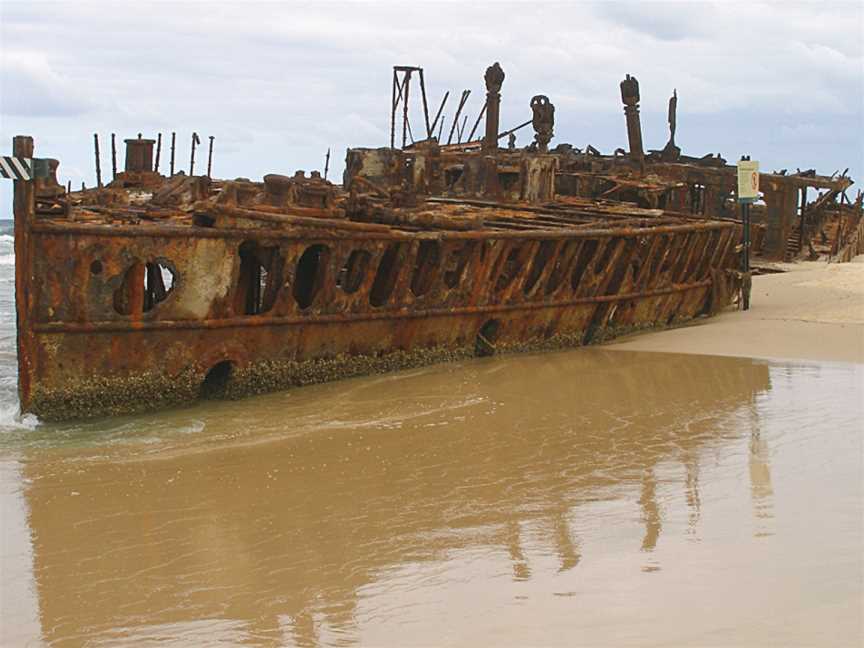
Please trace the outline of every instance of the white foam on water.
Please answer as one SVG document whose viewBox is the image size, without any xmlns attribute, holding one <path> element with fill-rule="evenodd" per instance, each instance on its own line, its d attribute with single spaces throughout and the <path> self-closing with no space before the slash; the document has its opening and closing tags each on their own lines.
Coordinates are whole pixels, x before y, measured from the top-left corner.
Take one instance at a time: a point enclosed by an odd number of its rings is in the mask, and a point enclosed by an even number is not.
<svg viewBox="0 0 864 648">
<path fill-rule="evenodd" d="M 38 418 L 32 414 L 21 415 L 19 409 L 19 405 L 17 401 L 13 403 L 4 403 L 0 404 L 0 432 L 13 430 L 35 430 L 39 424 Z"/>
<path fill-rule="evenodd" d="M 15 262 L 15 257 L 14 253 L 12 254 L 6 254 L 0 255 L 0 266 L 14 266 Z"/>
<path fill-rule="evenodd" d="M 14 236 L 6 234 L 2 234 L 1 236 L 0 234 L 0 243 L 4 242 L 13 243 L 14 243 Z"/>
<path fill-rule="evenodd" d="M 194 420 L 189 424 L 178 428 L 176 432 L 183 434 L 189 434 L 202 432 L 206 426 L 205 422 L 200 420 Z"/>
</svg>

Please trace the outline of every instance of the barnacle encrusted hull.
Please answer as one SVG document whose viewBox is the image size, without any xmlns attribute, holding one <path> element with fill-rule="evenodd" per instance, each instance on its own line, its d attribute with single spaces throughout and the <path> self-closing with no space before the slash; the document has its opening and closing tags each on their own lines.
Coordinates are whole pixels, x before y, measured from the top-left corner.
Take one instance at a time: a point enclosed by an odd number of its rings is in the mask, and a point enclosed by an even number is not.
<svg viewBox="0 0 864 648">
<path fill-rule="evenodd" d="M 43 347 L 54 349 L 45 375 L 58 378 L 36 382 L 28 409 L 47 421 L 133 413 L 189 402 L 200 397 L 234 398 L 303 385 L 494 354 L 565 348 L 598 342 L 635 330 L 668 326 L 710 311 L 717 298 L 705 281 L 689 283 L 690 288 L 654 289 L 653 295 L 594 302 L 586 301 L 552 307 L 483 310 L 374 319 L 357 318 L 341 322 L 305 323 L 276 322 L 234 328 L 174 328 L 89 332 L 69 330 L 41 334 Z M 94 350 L 115 348 L 122 345 L 122 358 Z M 401 339 L 405 349 L 395 346 L 395 339 Z M 90 368 L 86 373 L 79 370 L 84 364 Z M 724 292 L 735 288 L 728 282 Z"/>
</svg>

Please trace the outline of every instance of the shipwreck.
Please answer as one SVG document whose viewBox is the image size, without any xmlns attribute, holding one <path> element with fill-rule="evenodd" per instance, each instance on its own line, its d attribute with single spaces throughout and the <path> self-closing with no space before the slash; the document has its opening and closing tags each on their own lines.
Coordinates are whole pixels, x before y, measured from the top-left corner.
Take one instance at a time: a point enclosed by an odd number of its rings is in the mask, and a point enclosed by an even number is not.
<svg viewBox="0 0 864 648">
<path fill-rule="evenodd" d="M 74 191 L 57 183 L 57 160 L 47 160 L 47 178 L 15 182 L 16 296 L 20 408 L 50 421 L 136 412 L 207 397 L 235 397 L 351 376 L 503 352 L 576 346 L 600 342 L 623 333 L 672 325 L 717 312 L 733 303 L 749 277 L 741 271 L 742 227 L 734 212 L 734 168 L 717 158 L 685 158 L 674 144 L 674 110 L 670 109 L 671 142 L 663 151 L 643 153 L 639 127 L 638 82 L 630 76 L 621 84 L 630 149 L 609 156 L 564 145 L 551 150 L 555 108 L 545 95 L 528 102 L 535 141 L 523 150 L 498 144 L 516 130 L 500 132 L 499 108 L 504 72 L 497 63 L 485 72 L 486 102 L 473 130 L 485 116 L 483 136 L 476 139 L 459 120 L 465 94 L 445 145 L 438 117 L 430 120 L 422 68 L 394 67 L 390 147 L 348 149 L 342 187 L 317 174 L 266 175 L 261 182 L 216 179 L 194 173 L 195 135 L 189 173 L 175 173 L 173 140 L 169 174 L 159 174 L 161 139 L 128 138 L 123 170 L 117 170 L 112 136 L 112 179 L 102 185 L 97 143 L 97 186 Z M 844 249 L 859 245 L 861 201 L 843 201 L 849 177 L 767 174 L 765 204 L 755 208 L 762 234 L 753 240 L 764 253 L 783 257 L 797 228 L 800 250 L 827 228 Z M 407 107 L 412 78 L 420 80 L 426 137 L 413 142 Z M 13 155 L 33 159 L 33 139 L 16 137 Z M 826 190 L 813 204 L 806 201 L 807 187 Z M 402 146 L 396 146 L 398 108 L 402 108 Z"/>
</svg>

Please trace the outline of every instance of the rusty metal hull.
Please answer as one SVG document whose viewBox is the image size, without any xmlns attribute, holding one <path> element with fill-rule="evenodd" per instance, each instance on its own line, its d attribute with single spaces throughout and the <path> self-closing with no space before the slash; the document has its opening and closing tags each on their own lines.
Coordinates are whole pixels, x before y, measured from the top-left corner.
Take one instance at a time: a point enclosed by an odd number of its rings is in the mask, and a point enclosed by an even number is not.
<svg viewBox="0 0 864 648">
<path fill-rule="evenodd" d="M 572 346 L 601 341 L 625 332 L 668 325 L 718 310 L 729 303 L 737 290 L 735 243 L 739 228 L 727 222 L 650 227 L 516 232 L 501 231 L 365 232 L 282 229 L 210 229 L 189 227 L 93 225 L 54 221 L 34 224 L 27 234 L 28 253 L 18 260 L 35 279 L 19 309 L 27 312 L 19 353 L 21 408 L 49 421 L 142 411 L 207 396 L 234 397 L 344 377 L 499 352 Z M 146 311 L 118 312 L 117 298 L 137 261 L 160 262 L 176 277 L 169 295 Z M 243 313 L 243 245 L 266 249 L 277 264 L 270 267 L 270 302 L 265 312 Z M 317 261 L 310 274 L 308 251 L 315 250 Z M 356 258 L 363 258 L 362 268 L 349 267 Z"/>
</svg>

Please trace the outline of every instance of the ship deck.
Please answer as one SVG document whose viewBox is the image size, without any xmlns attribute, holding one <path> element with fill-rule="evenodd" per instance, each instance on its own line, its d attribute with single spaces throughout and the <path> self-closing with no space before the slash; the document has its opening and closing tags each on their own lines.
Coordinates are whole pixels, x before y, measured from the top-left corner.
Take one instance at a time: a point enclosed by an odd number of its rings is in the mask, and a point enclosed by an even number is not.
<svg viewBox="0 0 864 648">
<path fill-rule="evenodd" d="M 656 233 L 716 228 L 722 222 L 656 209 L 642 208 L 630 203 L 566 196 L 541 204 L 518 204 L 478 199 L 435 197 L 411 206 L 392 207 L 381 201 L 371 201 L 362 209 L 352 209 L 347 195 L 339 195 L 334 207 L 318 208 L 294 205 L 276 206 L 267 204 L 227 205 L 220 203 L 218 187 L 207 200 L 176 207 L 154 204 L 139 191 L 113 190 L 115 204 L 101 204 L 107 190 L 91 190 L 69 194 L 66 205 L 47 203 L 38 208 L 34 231 L 108 235 L 145 235 L 221 237 L 244 236 L 251 234 L 285 237 L 293 236 L 383 238 L 452 238 L 456 239 L 529 237 L 542 239 L 605 235 L 625 235 L 647 230 Z"/>
</svg>

